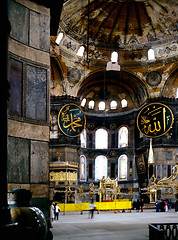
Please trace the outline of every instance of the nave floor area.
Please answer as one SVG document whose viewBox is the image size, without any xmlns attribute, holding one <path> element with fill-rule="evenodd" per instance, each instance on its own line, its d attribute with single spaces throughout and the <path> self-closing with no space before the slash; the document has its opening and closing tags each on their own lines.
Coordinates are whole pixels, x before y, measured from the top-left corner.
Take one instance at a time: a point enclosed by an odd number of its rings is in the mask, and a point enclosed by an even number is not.
<svg viewBox="0 0 178 240">
<path fill-rule="evenodd" d="M 157 212 L 154 210 L 146 209 L 142 212 L 136 212 L 136 211 L 121 213 L 117 213 L 102 211 L 98 214 L 95 212 L 93 219 L 90 219 L 88 212 L 84 212 L 82 216 L 79 212 L 67 212 L 64 216 L 62 211 L 60 214 L 59 220 L 52 223 L 53 227 L 51 230 L 53 234 L 53 240 L 116 240 L 149 240 L 149 232 L 148 223 L 178 223 L 178 213 L 176 213 L 174 209 L 168 212 Z"/>
</svg>

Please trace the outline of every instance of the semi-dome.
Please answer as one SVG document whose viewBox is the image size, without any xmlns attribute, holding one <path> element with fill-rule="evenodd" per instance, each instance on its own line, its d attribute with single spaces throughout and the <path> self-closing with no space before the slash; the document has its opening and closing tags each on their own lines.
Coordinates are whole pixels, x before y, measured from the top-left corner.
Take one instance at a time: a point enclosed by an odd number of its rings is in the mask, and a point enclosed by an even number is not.
<svg viewBox="0 0 178 240">
<path fill-rule="evenodd" d="M 127 72 L 121 71 L 101 71 L 89 76 L 81 85 L 78 94 L 81 100 L 86 99 L 83 107 L 87 110 L 92 109 L 96 111 L 100 110 L 99 105 L 103 101 L 105 105 L 104 110 L 111 113 L 114 109 L 114 112 L 123 112 L 137 108 L 147 99 L 148 95 L 147 89 L 144 83 L 138 78 L 134 76 Z M 93 101 L 93 107 L 90 107 L 90 102 Z M 116 104 L 112 109 L 112 102 Z M 123 100 L 127 102 L 123 106 Z"/>
</svg>

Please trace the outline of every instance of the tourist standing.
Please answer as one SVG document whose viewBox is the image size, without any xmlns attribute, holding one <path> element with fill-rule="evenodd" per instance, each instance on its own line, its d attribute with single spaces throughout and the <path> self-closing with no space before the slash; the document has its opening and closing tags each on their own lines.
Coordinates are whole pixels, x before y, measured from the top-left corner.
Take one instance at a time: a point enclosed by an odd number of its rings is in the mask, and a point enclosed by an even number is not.
<svg viewBox="0 0 178 240">
<path fill-rule="evenodd" d="M 54 212 L 54 204 L 51 204 L 50 209 L 51 221 L 53 222 L 55 217 Z"/>
</svg>

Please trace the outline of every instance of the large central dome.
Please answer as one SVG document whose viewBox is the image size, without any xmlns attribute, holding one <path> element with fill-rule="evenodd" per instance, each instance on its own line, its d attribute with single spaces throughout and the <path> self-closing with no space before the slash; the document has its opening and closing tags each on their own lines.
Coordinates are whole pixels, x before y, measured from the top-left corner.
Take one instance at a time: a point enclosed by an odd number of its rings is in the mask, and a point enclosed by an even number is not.
<svg viewBox="0 0 178 240">
<path fill-rule="evenodd" d="M 64 5 L 64 10 L 61 17 L 61 28 L 75 39 L 82 43 L 86 43 L 89 36 L 90 45 L 93 45 L 104 48 L 111 48 L 111 44 L 115 49 L 120 48 L 136 48 L 145 47 L 151 44 L 157 44 L 165 43 L 165 40 L 170 42 L 175 41 L 175 32 L 177 28 L 176 19 L 176 5 L 175 1 L 161 0 L 163 1 L 149 0 L 144 0 L 140 1 L 134 0 L 81 0 L 67 0 Z"/>
</svg>

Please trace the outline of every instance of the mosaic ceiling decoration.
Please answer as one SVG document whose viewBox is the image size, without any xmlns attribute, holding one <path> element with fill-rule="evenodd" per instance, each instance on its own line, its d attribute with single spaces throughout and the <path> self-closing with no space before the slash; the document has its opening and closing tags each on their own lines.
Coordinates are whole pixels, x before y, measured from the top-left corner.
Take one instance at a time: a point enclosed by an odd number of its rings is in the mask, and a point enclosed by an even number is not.
<svg viewBox="0 0 178 240">
<path fill-rule="evenodd" d="M 111 46 L 123 48 L 128 47 L 128 45 L 133 47 L 142 45 L 142 47 L 152 43 L 164 41 L 168 38 L 168 41 L 173 40 L 177 29 L 176 18 L 176 1 L 172 1 L 164 0 L 160 1 L 154 0 L 144 0 L 140 1 L 134 0 L 81 0 L 69 0 L 64 2 L 64 10 L 61 17 L 61 27 L 76 40 L 83 42 L 87 42 L 87 37 L 89 36 L 90 45 L 97 45 L 106 48 Z"/>
</svg>

